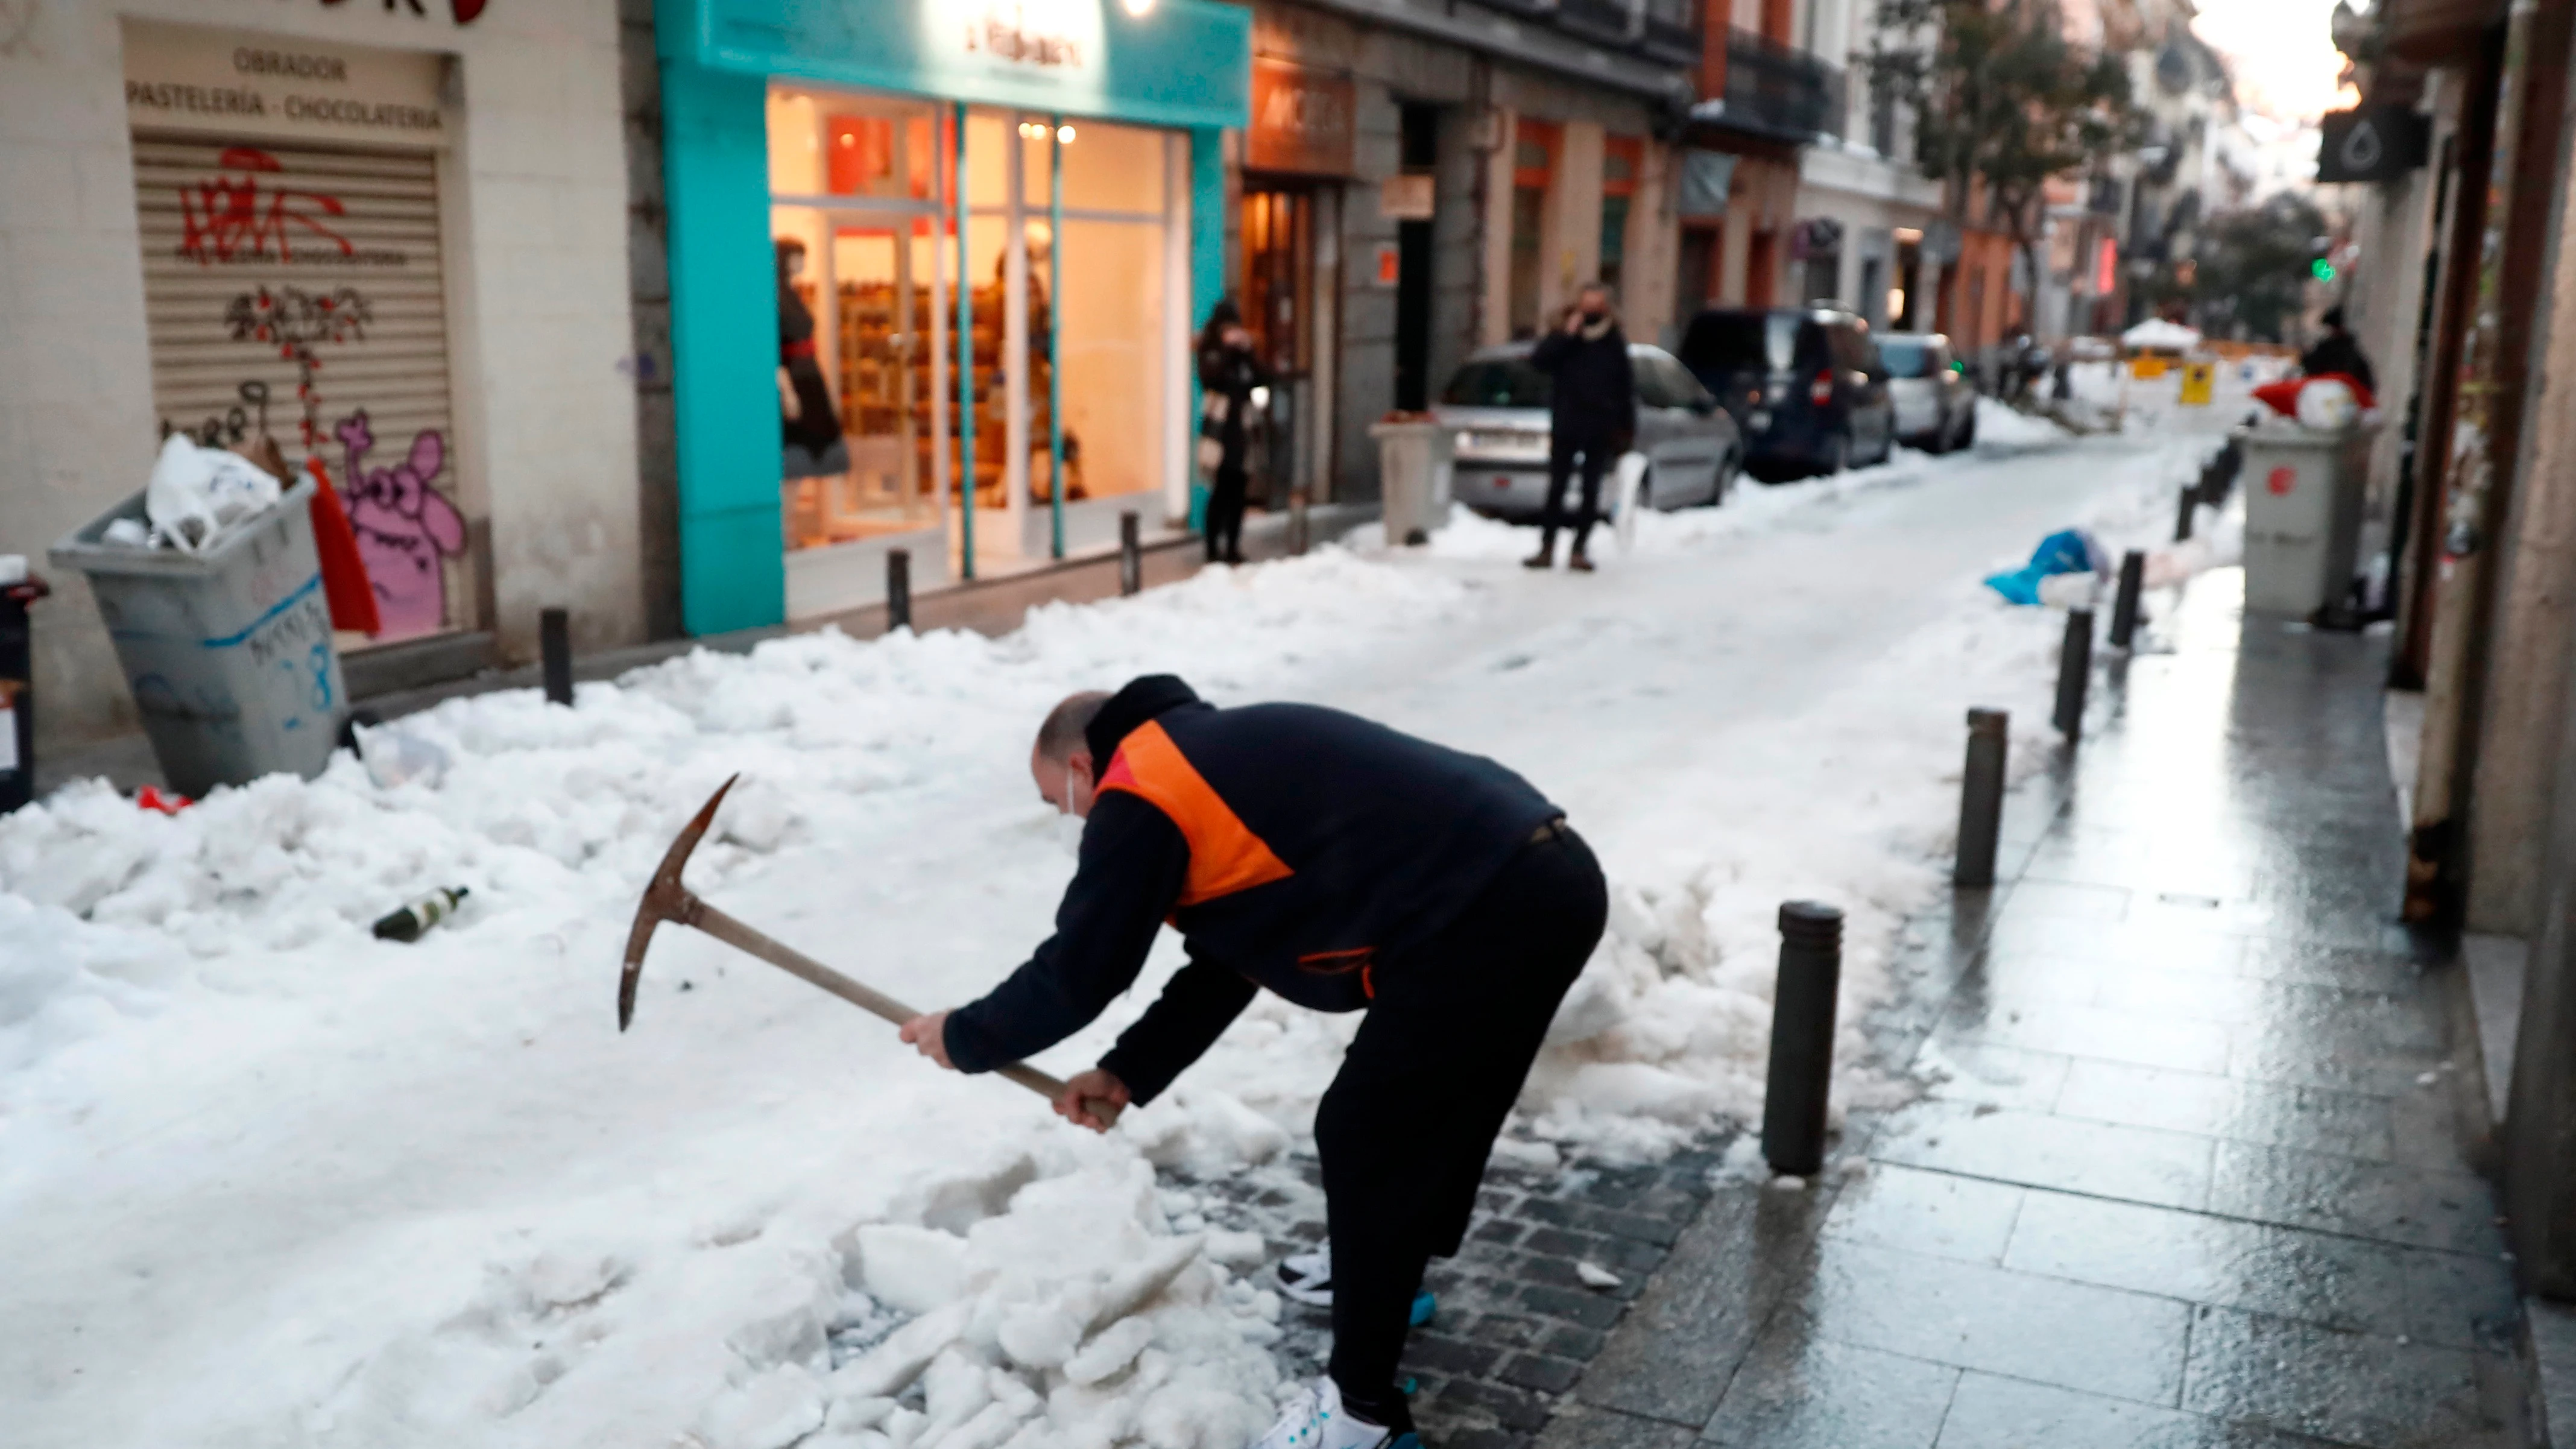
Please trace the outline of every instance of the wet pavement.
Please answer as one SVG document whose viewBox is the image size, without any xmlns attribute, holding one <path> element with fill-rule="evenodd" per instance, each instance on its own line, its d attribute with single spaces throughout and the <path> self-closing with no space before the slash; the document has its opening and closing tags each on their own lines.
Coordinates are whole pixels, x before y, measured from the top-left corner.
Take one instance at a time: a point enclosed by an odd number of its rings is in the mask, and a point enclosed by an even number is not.
<svg viewBox="0 0 2576 1449">
<path fill-rule="evenodd" d="M 1835 1168 L 1800 1188 L 1717 1180 L 1535 1438 L 1548 1449 L 2277 1449 L 2326 1443 L 2377 1449 L 2536 1444 L 2527 1340 L 2490 1188 L 2470 1160 L 2488 1130 L 2471 1035 L 2442 952 L 2393 926 L 2404 851 L 2380 733 L 2384 642 L 2238 619 L 2239 575 L 2205 575 L 2134 659 L 2108 659 L 2081 750 L 2017 792 L 2007 811 L 2003 886 L 1965 894 L 1910 937 L 1908 1002 L 1868 1024 L 1875 1046 L 1926 1083 L 1919 1101 L 1846 1124 Z"/>
</svg>

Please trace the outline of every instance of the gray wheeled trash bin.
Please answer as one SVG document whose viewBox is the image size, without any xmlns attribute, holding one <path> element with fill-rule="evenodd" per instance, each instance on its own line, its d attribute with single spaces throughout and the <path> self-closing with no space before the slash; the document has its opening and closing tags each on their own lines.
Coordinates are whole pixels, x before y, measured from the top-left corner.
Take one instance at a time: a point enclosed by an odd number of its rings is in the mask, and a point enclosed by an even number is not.
<svg viewBox="0 0 2576 1449">
<path fill-rule="evenodd" d="M 2246 492 L 2245 607 L 2252 612 L 2305 618 L 2342 599 L 2355 574 L 2370 429 L 2320 431 L 2278 418 L 2268 419 L 2243 435 L 2240 483 Z"/>
<path fill-rule="evenodd" d="M 307 476 L 285 491 L 279 505 L 197 554 L 103 543 L 100 536 L 116 518 L 145 518 L 142 493 L 56 543 L 49 556 L 58 568 L 77 568 L 87 576 L 160 767 L 172 788 L 192 796 L 274 772 L 319 775 L 336 747 L 348 706 L 309 516 L 316 484 Z"/>
<path fill-rule="evenodd" d="M 1426 416 L 1392 415 L 1370 426 L 1369 435 L 1381 444 L 1382 517 L 1386 541 L 1391 545 L 1413 545 L 1425 542 L 1429 533 L 1446 524 L 1451 498 L 1454 449 L 1451 431 Z"/>
</svg>

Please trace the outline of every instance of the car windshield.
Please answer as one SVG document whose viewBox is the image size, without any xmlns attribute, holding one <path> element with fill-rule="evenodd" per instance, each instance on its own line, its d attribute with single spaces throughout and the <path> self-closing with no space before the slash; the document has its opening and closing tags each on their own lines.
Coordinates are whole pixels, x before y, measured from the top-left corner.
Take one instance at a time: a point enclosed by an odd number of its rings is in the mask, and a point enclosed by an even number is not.
<svg viewBox="0 0 2576 1449">
<path fill-rule="evenodd" d="M 1918 339 L 1881 338 L 1878 344 L 1884 366 L 1890 377 L 1904 379 L 1925 377 L 1931 349 Z"/>
<path fill-rule="evenodd" d="M 1693 320 L 1682 348 L 1682 360 L 1693 369 L 1703 371 L 1763 368 L 1783 371 L 1793 366 L 1799 318 L 1792 314 L 1710 313 Z"/>
<path fill-rule="evenodd" d="M 1441 399 L 1446 405 L 1506 408 L 1541 408 L 1549 406 L 1552 394 L 1551 379 L 1521 358 L 1499 358 L 1467 362 L 1455 373 Z"/>
</svg>

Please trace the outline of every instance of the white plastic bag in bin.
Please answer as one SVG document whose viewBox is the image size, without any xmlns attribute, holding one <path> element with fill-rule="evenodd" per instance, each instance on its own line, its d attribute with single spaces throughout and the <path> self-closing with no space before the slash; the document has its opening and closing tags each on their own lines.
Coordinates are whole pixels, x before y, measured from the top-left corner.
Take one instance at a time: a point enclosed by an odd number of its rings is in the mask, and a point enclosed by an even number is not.
<svg viewBox="0 0 2576 1449">
<path fill-rule="evenodd" d="M 202 447 L 183 434 L 173 433 L 165 443 L 146 488 L 145 509 L 156 535 L 167 546 L 193 553 L 204 549 L 236 524 L 273 508 L 282 494 L 279 482 L 249 460 L 226 450 Z"/>
</svg>

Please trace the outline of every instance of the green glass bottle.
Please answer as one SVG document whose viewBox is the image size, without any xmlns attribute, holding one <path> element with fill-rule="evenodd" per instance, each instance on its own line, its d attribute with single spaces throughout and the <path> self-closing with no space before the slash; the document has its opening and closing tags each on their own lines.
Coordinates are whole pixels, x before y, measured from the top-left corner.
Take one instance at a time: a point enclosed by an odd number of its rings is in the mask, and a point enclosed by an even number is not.
<svg viewBox="0 0 2576 1449">
<path fill-rule="evenodd" d="M 412 943 L 437 923 L 454 913 L 458 905 L 470 892 L 465 886 L 434 890 L 376 921 L 372 927 L 376 939 Z"/>
</svg>

